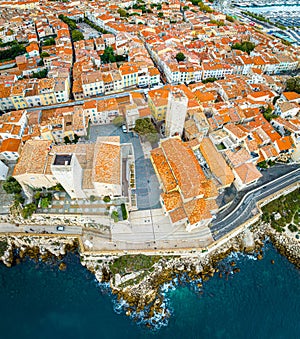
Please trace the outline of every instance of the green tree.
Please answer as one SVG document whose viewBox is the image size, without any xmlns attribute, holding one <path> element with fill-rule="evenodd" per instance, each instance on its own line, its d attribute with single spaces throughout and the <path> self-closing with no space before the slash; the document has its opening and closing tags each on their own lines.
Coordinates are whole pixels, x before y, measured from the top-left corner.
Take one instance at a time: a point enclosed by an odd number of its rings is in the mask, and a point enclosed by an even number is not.
<svg viewBox="0 0 300 339">
<path fill-rule="evenodd" d="M 123 202 L 121 205 L 121 207 L 123 220 L 126 220 L 128 217 L 126 206 Z"/>
<path fill-rule="evenodd" d="M 113 217 L 114 222 L 118 222 L 119 220 L 118 212 L 117 211 L 113 211 L 111 215 L 112 219 Z"/>
<path fill-rule="evenodd" d="M 25 205 L 22 211 L 22 215 L 24 219 L 27 219 L 29 217 L 36 211 L 37 207 L 34 203 L 30 203 L 30 204 Z"/>
<path fill-rule="evenodd" d="M 186 57 L 185 56 L 182 52 L 178 52 L 180 53 L 177 53 L 175 57 L 178 62 L 183 61 L 184 61 Z"/>
<path fill-rule="evenodd" d="M 230 22 L 234 22 L 234 18 L 231 16 L 230 15 L 226 15 L 226 20 Z"/>
<path fill-rule="evenodd" d="M 51 38 L 49 38 L 45 40 L 43 40 L 42 45 L 47 46 L 55 45 L 55 40 L 52 36 Z"/>
<path fill-rule="evenodd" d="M 111 200 L 112 199 L 108 196 L 104 196 L 103 200 L 105 203 L 109 203 Z"/>
<path fill-rule="evenodd" d="M 64 143 L 67 144 L 71 144 L 71 141 L 69 137 L 67 136 L 65 136 L 64 139 Z"/>
<path fill-rule="evenodd" d="M 183 6 L 182 10 L 183 8 L 183 11 L 185 11 L 189 10 L 189 6 Z"/>
<path fill-rule="evenodd" d="M 50 56 L 50 54 L 44 51 L 39 55 L 43 58 L 48 57 Z"/>
<path fill-rule="evenodd" d="M 14 201 L 19 204 L 23 204 L 25 200 L 21 193 L 16 193 L 14 196 Z"/>
<path fill-rule="evenodd" d="M 291 77 L 293 78 L 289 78 L 286 83 L 286 91 L 293 91 L 299 94 L 300 94 L 300 77 Z"/>
<path fill-rule="evenodd" d="M 68 17 L 61 14 L 57 17 L 60 17 L 58 18 L 64 22 L 69 26 L 70 30 L 75 30 L 77 27 L 77 25 L 75 21 L 69 18 Z"/>
<path fill-rule="evenodd" d="M 101 60 L 104 64 L 111 63 L 115 62 L 116 61 L 116 57 L 115 57 L 113 48 L 111 47 L 106 47 L 103 54 L 101 56 Z"/>
<path fill-rule="evenodd" d="M 23 45 L 19 44 L 13 44 L 13 45 L 11 48 L 2 50 L 0 52 L 0 62 L 4 60 L 11 60 L 15 59 L 15 57 L 26 53 L 26 49 Z"/>
<path fill-rule="evenodd" d="M 145 139 L 146 137 L 146 140 L 152 144 L 157 143 L 159 140 L 159 136 L 157 132 L 155 131 L 154 133 L 150 133 L 146 134 Z"/>
<path fill-rule="evenodd" d="M 157 16 L 160 18 L 164 17 L 164 16 L 163 12 L 158 12 Z"/>
<path fill-rule="evenodd" d="M 86 18 L 84 18 L 84 22 L 89 25 L 89 26 L 93 28 L 99 32 L 103 33 L 104 34 L 110 33 L 108 31 L 98 26 Z"/>
<path fill-rule="evenodd" d="M 272 102 L 273 104 L 274 105 L 275 105 L 277 101 L 280 97 L 279 95 L 274 97 Z"/>
<path fill-rule="evenodd" d="M 244 41 L 241 43 L 236 43 L 232 45 L 232 49 L 235 49 L 243 51 L 248 53 L 249 54 L 254 50 L 255 46 L 255 44 L 249 41 Z"/>
<path fill-rule="evenodd" d="M 144 138 L 151 143 L 154 143 L 158 141 L 159 140 L 159 136 L 154 126 L 149 118 L 144 118 L 146 119 L 137 119 L 136 122 L 134 130 L 140 135 Z"/>
<path fill-rule="evenodd" d="M 224 22 L 217 20 L 212 19 L 211 21 L 210 19 L 210 23 L 215 24 L 219 27 L 222 26 L 226 25 L 225 24 Z"/>
<path fill-rule="evenodd" d="M 91 203 L 92 202 L 96 201 L 96 197 L 93 195 L 91 195 L 89 199 L 90 199 Z"/>
<path fill-rule="evenodd" d="M 273 119 L 277 118 L 278 116 L 274 114 L 273 115 L 273 111 L 271 107 L 269 105 L 267 109 L 266 109 L 262 106 L 260 109 L 263 114 L 264 118 L 268 121 L 270 122 Z"/>
<path fill-rule="evenodd" d="M 289 46 L 293 45 L 288 41 L 283 39 L 282 40 L 281 38 L 281 41 L 284 45 Z"/>
<path fill-rule="evenodd" d="M 120 17 L 127 17 L 128 15 L 127 11 L 121 8 L 119 8 L 117 12 L 120 14 Z"/>
<path fill-rule="evenodd" d="M 81 32 L 78 30 L 72 30 L 71 35 L 73 43 L 74 42 L 79 41 L 84 39 L 84 37 L 82 33 L 83 32 Z"/>
<path fill-rule="evenodd" d="M 75 145 L 79 140 L 80 138 L 75 132 L 73 142 Z"/>
<path fill-rule="evenodd" d="M 113 124 L 118 127 L 121 127 L 124 123 L 124 118 L 123 116 L 119 116 L 117 117 L 113 120 Z"/>
<path fill-rule="evenodd" d="M 22 188 L 18 181 L 14 178 L 10 176 L 3 184 L 3 189 L 7 192 L 5 193 L 12 194 L 18 194 L 22 192 Z"/>
<path fill-rule="evenodd" d="M 211 83 L 217 81 L 217 78 L 213 77 L 209 78 L 202 80 L 202 83 L 206 84 L 207 83 Z"/>
<path fill-rule="evenodd" d="M 45 69 L 38 72 L 35 72 L 30 75 L 31 78 L 35 78 L 39 79 L 46 78 L 48 73 L 48 69 Z"/>
<path fill-rule="evenodd" d="M 197 0 L 197 5 L 199 6 L 200 10 L 204 12 L 211 13 L 213 12 L 213 9 L 207 5 L 206 5 L 202 3 L 204 2 L 200 1 Z M 193 4 L 193 1 L 192 2 Z"/>
</svg>

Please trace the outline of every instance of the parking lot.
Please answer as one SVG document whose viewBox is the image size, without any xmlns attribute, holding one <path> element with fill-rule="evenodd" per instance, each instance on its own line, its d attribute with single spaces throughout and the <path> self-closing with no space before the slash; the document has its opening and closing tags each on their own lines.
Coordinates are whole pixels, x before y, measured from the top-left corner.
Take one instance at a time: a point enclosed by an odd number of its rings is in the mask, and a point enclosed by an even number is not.
<svg viewBox="0 0 300 339">
<path fill-rule="evenodd" d="M 120 136 L 121 143 L 132 143 L 134 148 L 135 158 L 136 180 L 136 187 L 135 192 L 137 196 L 137 205 L 138 209 L 160 208 L 159 198 L 161 191 L 159 188 L 159 184 L 152 165 L 150 159 L 145 159 L 145 158 L 140 141 L 138 137 L 133 135 L 133 133 L 124 133 L 121 128 L 113 125 L 100 125 L 96 126 L 90 126 L 90 141 L 94 142 L 98 136 Z"/>
</svg>

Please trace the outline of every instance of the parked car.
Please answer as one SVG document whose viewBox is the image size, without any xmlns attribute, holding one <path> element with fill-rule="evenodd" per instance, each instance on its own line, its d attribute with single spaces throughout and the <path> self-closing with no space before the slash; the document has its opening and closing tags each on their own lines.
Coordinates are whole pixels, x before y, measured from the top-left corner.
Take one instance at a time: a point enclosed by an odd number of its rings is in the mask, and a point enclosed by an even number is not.
<svg viewBox="0 0 300 339">
<path fill-rule="evenodd" d="M 127 129 L 125 125 L 122 125 L 122 131 L 125 133 L 127 133 Z"/>
<path fill-rule="evenodd" d="M 57 226 L 56 229 L 58 231 L 64 231 L 65 229 L 65 227 L 63 226 Z"/>
</svg>

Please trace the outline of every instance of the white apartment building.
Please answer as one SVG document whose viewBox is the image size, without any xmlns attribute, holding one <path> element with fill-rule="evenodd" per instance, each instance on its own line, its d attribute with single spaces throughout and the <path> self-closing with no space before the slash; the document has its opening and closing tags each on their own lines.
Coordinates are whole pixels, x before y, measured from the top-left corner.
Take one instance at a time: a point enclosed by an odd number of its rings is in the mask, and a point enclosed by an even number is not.
<svg viewBox="0 0 300 339">
<path fill-rule="evenodd" d="M 71 198 L 71 199 L 75 199 L 86 198 L 86 196 L 82 189 L 83 170 L 75 154 L 55 154 L 53 162 L 51 165 L 51 169 L 52 173 L 62 186 Z"/>
<path fill-rule="evenodd" d="M 173 91 L 169 93 L 167 110 L 166 114 L 165 125 L 165 133 L 166 137 L 170 137 L 176 135 L 181 136 L 183 132 L 184 124 L 187 112 L 188 103 L 188 99 L 183 91 L 177 90 L 179 91 Z"/>
</svg>

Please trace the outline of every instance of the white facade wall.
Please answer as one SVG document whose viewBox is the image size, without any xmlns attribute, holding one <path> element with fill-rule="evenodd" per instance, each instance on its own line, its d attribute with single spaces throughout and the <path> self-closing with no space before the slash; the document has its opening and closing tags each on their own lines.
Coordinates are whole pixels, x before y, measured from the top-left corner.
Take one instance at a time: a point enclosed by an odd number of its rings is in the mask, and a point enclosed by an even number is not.
<svg viewBox="0 0 300 339">
<path fill-rule="evenodd" d="M 72 154 L 71 162 L 70 165 L 57 165 L 51 164 L 51 170 L 56 179 L 60 183 L 71 198 L 72 199 L 76 199 L 87 198 L 82 189 L 82 184 L 83 170 L 79 163 L 75 154 Z"/>
<path fill-rule="evenodd" d="M 169 137 L 176 135 L 181 136 L 183 132 L 184 124 L 187 112 L 188 99 L 182 91 L 176 92 L 169 92 L 168 105 L 166 115 L 165 125 L 166 136 Z"/>
</svg>

